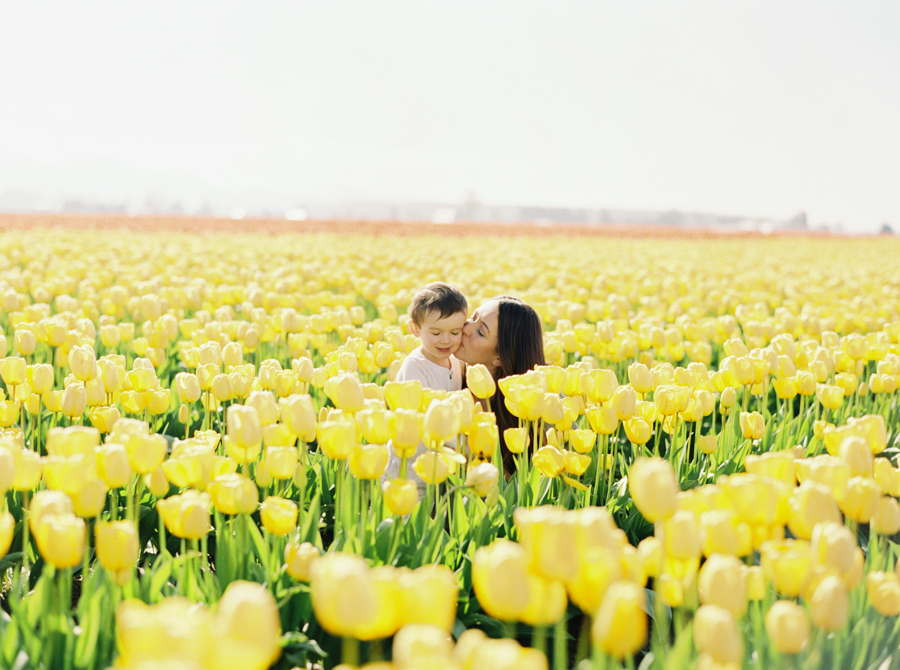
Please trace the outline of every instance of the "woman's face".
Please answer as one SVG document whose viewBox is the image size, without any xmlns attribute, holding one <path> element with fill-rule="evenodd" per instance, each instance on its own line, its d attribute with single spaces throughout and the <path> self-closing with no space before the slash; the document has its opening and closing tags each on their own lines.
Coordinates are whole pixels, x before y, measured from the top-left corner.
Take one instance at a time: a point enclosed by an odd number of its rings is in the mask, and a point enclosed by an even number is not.
<svg viewBox="0 0 900 670">
<path fill-rule="evenodd" d="M 454 355 L 460 360 L 470 365 L 483 364 L 492 372 L 499 367 L 500 362 L 497 350 L 497 339 L 499 304 L 496 300 L 489 300 L 474 311 L 473 316 L 464 324 L 461 345 Z"/>
</svg>

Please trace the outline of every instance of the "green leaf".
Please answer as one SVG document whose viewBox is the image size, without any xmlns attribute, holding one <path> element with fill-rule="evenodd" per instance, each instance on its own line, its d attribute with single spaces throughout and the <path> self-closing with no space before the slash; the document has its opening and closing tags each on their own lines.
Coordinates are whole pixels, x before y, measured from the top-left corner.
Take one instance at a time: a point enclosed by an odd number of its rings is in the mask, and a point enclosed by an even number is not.
<svg viewBox="0 0 900 670">
<path fill-rule="evenodd" d="M 692 622 L 681 630 L 675 640 L 674 644 L 666 655 L 664 663 L 664 670 L 681 670 L 690 666 L 690 662 L 693 650 L 693 645 Z"/>
</svg>

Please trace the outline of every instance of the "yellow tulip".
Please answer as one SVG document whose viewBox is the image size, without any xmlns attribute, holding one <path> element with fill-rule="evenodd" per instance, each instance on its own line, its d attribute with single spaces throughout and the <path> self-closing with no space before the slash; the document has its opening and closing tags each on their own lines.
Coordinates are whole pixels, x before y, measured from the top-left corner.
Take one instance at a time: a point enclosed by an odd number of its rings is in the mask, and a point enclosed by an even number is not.
<svg viewBox="0 0 900 670">
<path fill-rule="evenodd" d="M 103 567 L 113 572 L 119 572 L 131 569 L 136 564 L 140 553 L 139 540 L 136 528 L 132 521 L 98 521 L 95 527 L 97 557 Z"/>
<path fill-rule="evenodd" d="M 387 579 L 377 579 L 361 557 L 334 551 L 313 560 L 310 570 L 310 591 L 314 613 L 319 623 L 329 634 L 366 640 L 392 635 L 396 630 L 398 619 L 397 609 L 398 601 L 396 585 Z"/>
<path fill-rule="evenodd" d="M 746 439 L 755 440 L 761 439 L 765 434 L 765 424 L 763 416 L 758 412 L 740 412 L 740 427 L 743 435 Z"/>
<path fill-rule="evenodd" d="M 6 555 L 10 548 L 12 543 L 15 526 L 15 520 L 11 513 L 5 511 L 0 513 L 0 558 Z"/>
<path fill-rule="evenodd" d="M 883 616 L 897 616 L 900 612 L 900 579 L 896 571 L 890 572 L 875 571 L 866 574 L 866 589 L 869 600 L 875 610 Z"/>
<path fill-rule="evenodd" d="M 245 476 L 235 473 L 226 473 L 218 476 L 209 483 L 208 490 L 212 503 L 220 513 L 229 515 L 250 514 L 254 512 L 259 504 L 259 494 L 256 484 Z"/>
<path fill-rule="evenodd" d="M 611 585 L 607 591 L 595 616 L 591 631 L 593 643 L 615 658 L 623 659 L 634 654 L 642 648 L 647 638 L 647 617 L 644 608 L 644 590 L 631 582 L 620 581 Z"/>
<path fill-rule="evenodd" d="M 409 457 L 415 454 L 422 435 L 422 417 L 416 410 L 399 408 L 394 411 L 389 423 L 389 429 L 392 446 L 398 457 Z"/>
<path fill-rule="evenodd" d="M 830 632 L 838 632 L 844 628 L 849 618 L 850 610 L 850 600 L 848 588 L 842 580 L 835 576 L 826 576 L 816 588 L 809 602 L 811 622 L 818 628 Z"/>
<path fill-rule="evenodd" d="M 631 466 L 628 477 L 628 487 L 636 507 L 647 520 L 651 522 L 667 518 L 676 512 L 676 496 L 680 490 L 674 470 L 669 462 L 662 459 L 638 457 Z"/>
<path fill-rule="evenodd" d="M 534 467 L 538 469 L 544 477 L 553 478 L 561 474 L 565 468 L 565 461 L 563 453 L 553 446 L 546 446 L 539 449 L 534 455 L 532 460 Z"/>
<path fill-rule="evenodd" d="M 286 535 L 296 528 L 299 509 L 297 504 L 292 501 L 280 497 L 270 496 L 260 506 L 260 518 L 263 526 L 268 532 L 278 536 Z"/>
<path fill-rule="evenodd" d="M 391 410 L 405 409 L 406 410 L 418 410 L 421 403 L 423 391 L 421 383 L 417 379 L 404 382 L 389 382 L 385 383 L 384 388 L 385 401 Z"/>
<path fill-rule="evenodd" d="M 489 545 L 477 549 L 472 561 L 472 581 L 476 597 L 484 610 L 491 616 L 506 621 L 517 621 L 529 603 L 529 587 L 526 551 L 519 545 L 507 540 L 496 540 Z"/>
<path fill-rule="evenodd" d="M 64 390 L 62 397 L 62 404 L 61 411 L 70 418 L 80 417 L 85 411 L 87 404 L 87 392 L 85 386 L 80 383 L 73 383 Z"/>
<path fill-rule="evenodd" d="M 481 364 L 467 366 L 466 371 L 466 385 L 475 397 L 483 399 L 493 397 L 496 392 L 496 384 L 492 376 L 486 367 Z"/>
<path fill-rule="evenodd" d="M 738 619 L 742 617 L 747 607 L 747 587 L 746 578 L 741 561 L 733 556 L 727 556 L 720 554 L 713 554 L 702 566 L 698 575 L 698 590 L 701 603 L 717 605 L 728 610 Z"/>
<path fill-rule="evenodd" d="M 157 508 L 169 532 L 177 537 L 187 539 L 200 539 L 209 532 L 209 513 L 210 495 L 206 493 L 201 493 L 188 488 L 184 493 L 157 501 Z"/>
<path fill-rule="evenodd" d="M 311 566 L 313 561 L 320 556 L 320 551 L 316 546 L 308 542 L 298 543 L 294 542 L 287 545 L 285 548 L 284 556 L 286 571 L 293 579 L 304 582 L 309 581 L 309 575 Z"/>
<path fill-rule="evenodd" d="M 9 486 L 12 490 L 19 491 L 29 491 L 35 489 L 39 484 L 42 474 L 42 461 L 39 453 L 23 448 L 15 465 L 15 472 Z"/>
<path fill-rule="evenodd" d="M 352 448 L 349 458 L 349 468 L 352 475 L 358 479 L 369 480 L 378 479 L 384 471 L 387 464 L 389 454 L 386 445 L 380 444 L 358 444 Z"/>
<path fill-rule="evenodd" d="M 265 586 L 247 581 L 236 581 L 229 584 L 216 606 L 216 611 L 211 623 L 211 631 L 215 641 L 211 646 L 209 662 L 211 668 L 245 668 L 249 670 L 261 670 L 270 667 L 282 654 L 280 616 L 275 598 Z"/>
<path fill-rule="evenodd" d="M 455 574 L 446 565 L 436 564 L 423 566 L 414 570 L 404 570 L 399 576 L 399 584 L 402 601 L 400 608 L 401 626 L 413 624 L 424 624 L 437 627 L 448 633 L 455 625 L 458 599 L 458 586 Z"/>
<path fill-rule="evenodd" d="M 599 434 L 608 435 L 615 433 L 618 428 L 618 417 L 614 408 L 599 407 L 601 408 L 593 408 L 586 411 L 586 415 L 593 431 Z"/>
<path fill-rule="evenodd" d="M 389 511 L 393 514 L 399 516 L 404 516 L 410 513 L 415 508 L 419 501 L 418 489 L 414 481 L 406 479 L 399 479 L 385 482 L 382 486 L 384 501 Z"/>
<path fill-rule="evenodd" d="M 631 443 L 638 445 L 646 444 L 653 435 L 653 430 L 649 423 L 642 417 L 634 417 L 622 422 L 626 435 Z"/>
<path fill-rule="evenodd" d="M 451 464 L 448 458 L 444 454 L 432 451 L 429 451 L 419 456 L 413 465 L 413 469 L 420 478 L 428 484 L 438 485 L 442 483 L 446 480 L 450 473 Z"/>
<path fill-rule="evenodd" d="M 795 597 L 800 594 L 813 564 L 809 544 L 801 540 L 771 540 L 763 544 L 760 550 L 760 563 L 766 577 L 778 592 L 787 597 Z"/>
<path fill-rule="evenodd" d="M 72 514 L 48 514 L 41 518 L 35 530 L 35 539 L 40 553 L 46 562 L 58 569 L 73 568 L 81 563 L 84 550 L 86 528 L 84 520 Z"/>
<path fill-rule="evenodd" d="M 474 464 L 469 467 L 466 475 L 465 486 L 473 489 L 476 495 L 483 498 L 490 494 L 496 487 L 499 477 L 499 469 L 491 463 L 484 463 Z"/>
<path fill-rule="evenodd" d="M 343 373 L 329 379 L 325 384 L 324 389 L 326 394 L 336 407 L 354 413 L 364 407 L 364 394 L 358 376 L 354 373 Z"/>
<path fill-rule="evenodd" d="M 765 629 L 774 648 L 781 654 L 796 654 L 802 652 L 808 645 L 810 641 L 810 625 L 806 612 L 803 607 L 791 601 L 785 600 L 779 600 L 772 605 L 765 617 Z"/>
<path fill-rule="evenodd" d="M 530 434 L 527 427 L 521 428 L 509 428 L 505 430 L 503 436 L 507 449 L 512 453 L 516 454 L 523 453 L 528 447 L 530 443 Z"/>
<path fill-rule="evenodd" d="M 707 654 L 719 663 L 738 663 L 743 655 L 743 642 L 734 616 L 728 609 L 715 605 L 701 605 L 696 612 L 694 619 L 694 640 L 699 652 Z"/>
</svg>

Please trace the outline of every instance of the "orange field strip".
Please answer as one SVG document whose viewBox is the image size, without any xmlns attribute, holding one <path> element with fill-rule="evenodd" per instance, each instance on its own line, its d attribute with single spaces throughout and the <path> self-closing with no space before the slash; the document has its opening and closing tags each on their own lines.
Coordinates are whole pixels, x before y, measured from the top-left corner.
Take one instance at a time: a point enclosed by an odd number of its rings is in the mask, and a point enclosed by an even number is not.
<svg viewBox="0 0 900 670">
<path fill-rule="evenodd" d="M 756 231 L 725 231 L 697 228 L 627 224 L 616 225 L 564 224 L 540 225 L 529 223 L 495 223 L 465 222 L 450 224 L 435 224 L 428 222 L 376 221 L 360 220 L 322 220 L 294 221 L 264 218 L 231 219 L 182 216 L 141 216 L 133 217 L 117 214 L 16 214 L 0 213 L 0 231 L 22 231 L 36 228 L 82 230 L 127 230 L 146 233 L 163 232 L 282 234 L 299 233 L 327 233 L 408 236 L 431 235 L 459 236 L 598 236 L 632 238 L 676 238 L 681 239 L 732 238 L 760 238 L 768 236 Z M 775 236 L 830 236 L 830 233 L 787 231 L 776 231 Z"/>
</svg>

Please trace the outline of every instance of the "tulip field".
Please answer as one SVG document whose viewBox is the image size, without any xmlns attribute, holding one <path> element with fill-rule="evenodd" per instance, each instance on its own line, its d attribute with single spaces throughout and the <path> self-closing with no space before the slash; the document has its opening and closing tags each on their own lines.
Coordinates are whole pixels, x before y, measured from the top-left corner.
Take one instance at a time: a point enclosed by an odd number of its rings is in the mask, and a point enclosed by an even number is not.
<svg viewBox="0 0 900 670">
<path fill-rule="evenodd" d="M 824 668 L 867 670 L 900 668 L 900 402 L 900 243 L 891 237 L 644 235 L 566 231 L 439 226 L 308 228 L 208 226 L 191 233 L 190 219 L 169 227 L 107 219 L 96 225 L 0 225 L 0 667 L 21 670 L 239 670 L 337 668 L 486 670 Z M 468 367 L 466 389 L 449 393 L 394 379 L 403 360 L 420 342 L 409 331 L 406 311 L 416 290 L 433 281 L 449 282 L 466 294 L 470 312 L 497 294 L 517 295 L 543 319 L 545 366 L 495 380 L 482 365 Z M 422 441 L 428 449 L 413 466 L 426 485 L 424 498 L 412 478 L 383 476 L 391 452 L 405 464 Z M 502 431 L 482 400 L 499 392 L 519 425 Z M 501 449 L 512 453 L 513 472 L 504 467 Z"/>
</svg>

